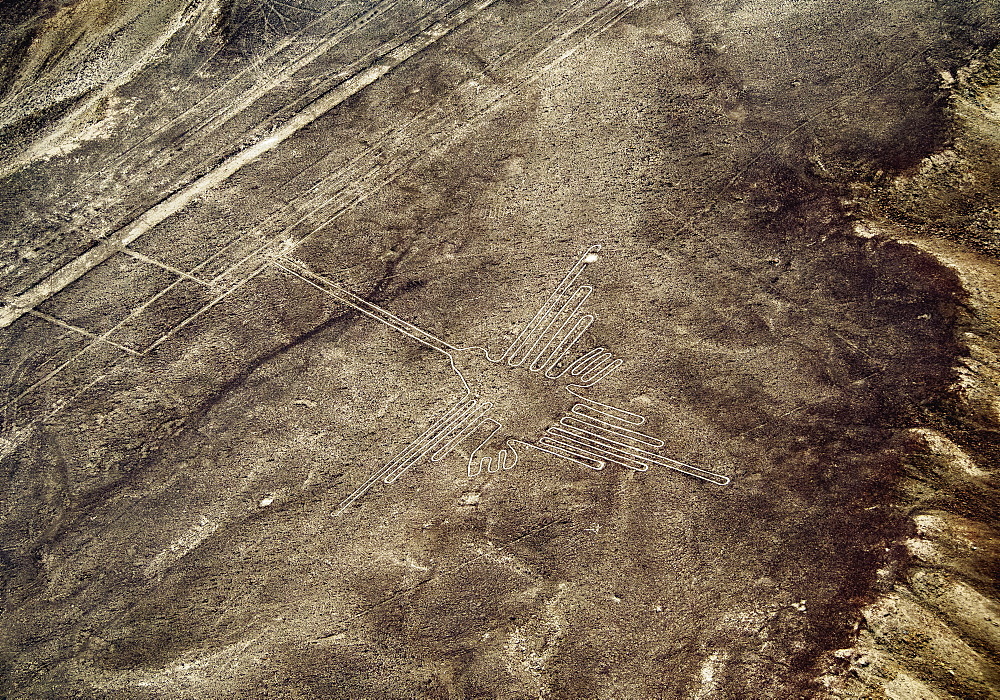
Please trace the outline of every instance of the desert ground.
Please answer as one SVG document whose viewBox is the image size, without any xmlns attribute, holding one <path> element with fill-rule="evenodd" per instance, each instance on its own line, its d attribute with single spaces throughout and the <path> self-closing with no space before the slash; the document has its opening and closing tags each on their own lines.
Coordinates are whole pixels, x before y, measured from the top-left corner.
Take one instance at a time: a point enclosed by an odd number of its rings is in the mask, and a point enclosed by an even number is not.
<svg viewBox="0 0 1000 700">
<path fill-rule="evenodd" d="M 19 0 L 0 6 L 0 456 L 4 486 L 0 525 L 0 698 L 109 699 L 519 699 L 605 700 L 854 698 L 925 700 L 1000 698 L 1000 493 L 1000 49 L 1000 4 L 957 0 L 670 2 L 666 0 L 366 0 L 335 3 L 316 0 Z"/>
</svg>

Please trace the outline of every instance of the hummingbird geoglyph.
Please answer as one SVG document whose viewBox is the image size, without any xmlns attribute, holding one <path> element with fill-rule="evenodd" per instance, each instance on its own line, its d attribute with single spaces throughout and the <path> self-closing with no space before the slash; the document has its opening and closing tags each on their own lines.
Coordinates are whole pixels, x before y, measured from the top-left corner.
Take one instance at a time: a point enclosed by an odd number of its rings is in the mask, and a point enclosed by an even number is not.
<svg viewBox="0 0 1000 700">
<path fill-rule="evenodd" d="M 643 416 L 590 398 L 588 391 L 625 363 L 604 347 L 578 348 L 595 317 L 582 311 L 594 288 L 577 282 L 586 267 L 597 260 L 601 245 L 593 245 L 583 252 L 534 315 L 502 353 L 495 355 L 482 346 L 458 347 L 435 336 L 316 273 L 302 263 L 283 256 L 274 259 L 277 267 L 317 288 L 361 314 L 378 321 L 445 356 L 461 382 L 465 392 L 430 423 L 426 430 L 361 484 L 339 504 L 335 515 L 341 515 L 377 483 L 391 484 L 424 459 L 439 462 L 461 450 L 469 452 L 465 467 L 470 478 L 514 469 L 527 449 L 539 450 L 590 469 L 601 470 L 610 465 L 642 472 L 658 466 L 718 485 L 727 485 L 729 477 L 657 453 L 666 443 L 639 430 L 646 420 Z"/>
</svg>

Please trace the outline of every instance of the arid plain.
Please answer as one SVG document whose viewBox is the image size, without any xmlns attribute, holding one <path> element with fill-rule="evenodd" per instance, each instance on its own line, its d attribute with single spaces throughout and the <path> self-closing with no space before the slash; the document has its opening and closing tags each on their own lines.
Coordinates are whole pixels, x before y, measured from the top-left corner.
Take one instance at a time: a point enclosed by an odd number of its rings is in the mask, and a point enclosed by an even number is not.
<svg viewBox="0 0 1000 700">
<path fill-rule="evenodd" d="M 0 9 L 0 386 L 3 390 L 0 693 L 4 698 L 697 699 L 804 698 L 983 699 L 1000 697 L 997 485 L 1000 180 L 1000 6 L 995 2 L 672 3 L 659 0 L 288 2 L 67 0 L 11 3 Z"/>
</svg>

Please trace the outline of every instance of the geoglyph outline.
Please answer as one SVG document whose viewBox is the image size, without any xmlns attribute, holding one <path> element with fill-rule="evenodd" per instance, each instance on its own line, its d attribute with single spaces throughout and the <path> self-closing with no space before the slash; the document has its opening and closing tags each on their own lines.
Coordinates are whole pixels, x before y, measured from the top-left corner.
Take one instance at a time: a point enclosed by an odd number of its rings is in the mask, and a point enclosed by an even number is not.
<svg viewBox="0 0 1000 700">
<path fill-rule="evenodd" d="M 593 316 L 579 312 L 594 290 L 589 284 L 569 290 L 601 246 L 593 246 L 582 255 L 536 315 L 503 355 L 494 359 L 484 347 L 456 348 L 337 286 L 341 301 L 363 313 L 374 314 L 385 324 L 446 354 L 469 393 L 450 408 L 421 436 L 380 470 L 384 483 L 393 483 L 424 455 L 437 462 L 451 454 L 456 446 L 481 426 L 493 428 L 478 446 L 482 447 L 502 431 L 504 425 L 488 415 L 493 404 L 471 393 L 450 352 L 480 351 L 490 362 L 541 373 L 550 380 L 570 376 L 575 382 L 565 388 L 577 401 L 558 423 L 549 427 L 536 444 L 509 437 L 496 455 L 477 458 L 474 449 L 467 468 L 470 477 L 513 469 L 519 458 L 515 447 L 530 447 L 596 470 L 610 463 L 641 472 L 657 464 L 718 484 L 729 483 L 727 477 L 650 452 L 664 445 L 663 441 L 635 430 L 646 419 L 637 414 L 595 401 L 579 393 L 612 373 L 624 361 L 597 347 L 559 369 L 559 365 L 593 322 Z M 129 249 L 127 245 L 159 221 L 147 212 L 121 240 L 112 235 L 108 252 L 91 251 L 65 267 L 74 269 L 56 288 L 67 286 L 115 251 L 163 269 L 215 292 L 207 304 L 143 349 L 135 350 L 112 341 L 112 334 L 130 318 L 143 311 L 174 285 L 146 300 L 123 321 L 98 335 L 34 309 L 34 302 L 23 306 L 8 297 L 2 326 L 24 313 L 87 336 L 92 342 L 5 404 L 9 407 L 97 346 L 111 346 L 129 356 L 143 356 L 176 334 L 178 330 L 225 299 L 268 268 L 279 267 L 330 293 L 332 282 L 314 275 L 285 256 L 291 252 L 286 242 L 267 237 L 247 255 L 209 281 Z M 608 19 L 595 30 L 599 35 L 643 1 L 627 0 L 619 5 L 612 0 L 550 44 L 538 57 L 575 35 L 580 29 L 609 12 Z M 437 25 L 418 43 L 430 43 L 491 1 L 479 0 L 460 6 L 443 28 Z M 233 170 L 284 139 L 271 137 L 236 156 L 242 163 L 221 170 Z M 579 43 L 550 61 L 538 64 L 535 74 L 521 78 L 528 83 L 579 49 Z M 499 97 L 477 116 L 476 122 L 496 108 L 510 93 L 501 90 Z M 227 285 L 222 280 L 241 268 L 247 271 Z M 299 127 L 295 118 L 281 131 L 291 133 Z M 177 193 L 183 206 L 190 191 Z M 159 220 L 177 211 L 175 206 L 161 216 Z M 310 120 L 323 110 L 311 109 Z M 246 241 L 248 237 L 239 235 L 235 242 Z M 315 229 L 297 243 L 315 235 Z M 328 226 L 333 216 L 317 228 Z M 478 94 L 481 87 L 470 82 Z"/>
<path fill-rule="evenodd" d="M 498 357 L 482 346 L 456 347 L 309 269 L 305 264 L 276 252 L 271 262 L 275 267 L 323 292 L 366 317 L 379 322 L 445 356 L 465 389 L 465 395 L 451 404 L 427 429 L 377 470 L 339 504 L 335 514 L 340 516 L 380 481 L 389 486 L 425 458 L 437 463 L 449 457 L 480 428 L 493 428 L 471 451 L 466 469 L 469 478 L 512 470 L 520 460 L 518 448 L 532 448 L 597 471 L 610 464 L 643 473 L 653 466 L 670 469 L 718 485 L 728 485 L 730 478 L 707 469 L 654 453 L 666 442 L 636 429 L 647 421 L 644 416 L 589 398 L 580 392 L 597 384 L 625 363 L 603 347 L 596 347 L 567 362 L 568 357 L 596 318 L 580 311 L 595 289 L 590 285 L 573 286 L 589 264 L 597 260 L 600 244 L 585 249 L 532 318 Z M 462 353 L 479 353 L 491 363 L 541 374 L 549 379 L 572 378 L 564 388 L 577 402 L 533 443 L 514 436 L 505 437 L 495 456 L 481 451 L 503 431 L 505 424 L 490 415 L 495 403 L 475 393 L 456 360 Z"/>
</svg>

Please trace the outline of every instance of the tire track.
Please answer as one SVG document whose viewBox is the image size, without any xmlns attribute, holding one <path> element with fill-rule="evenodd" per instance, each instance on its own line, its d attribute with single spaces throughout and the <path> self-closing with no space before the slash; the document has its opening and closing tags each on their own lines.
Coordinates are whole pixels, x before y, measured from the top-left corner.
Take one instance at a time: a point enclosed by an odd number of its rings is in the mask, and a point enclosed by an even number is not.
<svg viewBox="0 0 1000 700">
<path fill-rule="evenodd" d="M 416 161 L 439 155 L 473 132 L 492 114 L 502 107 L 513 94 L 539 79 L 543 74 L 578 50 L 584 43 L 610 28 L 646 0 L 611 0 L 562 33 L 528 61 L 517 68 L 507 85 L 482 86 L 467 83 L 457 89 L 446 99 L 422 110 L 405 125 L 382 132 L 385 138 L 359 153 L 348 162 L 312 186 L 308 192 L 293 200 L 271 218 L 286 221 L 252 256 L 264 255 L 267 248 L 276 241 L 294 238 L 295 230 L 312 219 L 323 219 L 322 223 L 300 238 L 299 244 L 329 225 L 356 205 L 392 182 Z M 463 113 L 470 102 L 469 89 L 477 91 L 488 90 L 493 94 L 473 113 Z M 484 71 L 501 67 L 515 52 L 513 48 L 487 66 Z M 253 258 L 248 256 L 217 277 L 213 283 Z M 444 139 L 436 138 L 439 133 L 451 128 L 451 135 Z M 310 167 L 314 167 L 338 156 L 330 154 Z M 378 164 L 360 171 L 357 166 L 372 162 Z M 559 55 L 552 56 L 574 38 L 574 42 Z M 571 9 L 583 7 L 587 2 L 578 2 Z M 296 217 L 289 221 L 289 213 Z"/>
<path fill-rule="evenodd" d="M 246 96 L 235 95 L 231 99 L 242 103 L 219 119 L 219 113 L 203 120 L 196 126 L 170 142 L 171 150 L 188 150 L 179 156 L 173 155 L 165 161 L 155 153 L 130 173 L 128 177 L 144 183 L 151 189 L 170 191 L 184 187 L 211 172 L 228 149 L 239 151 L 246 143 L 265 138 L 283 127 L 282 119 L 286 124 L 321 98 L 334 86 L 350 80 L 358 73 L 380 61 L 439 22 L 446 21 L 449 13 L 463 6 L 461 0 L 446 0 L 416 20 L 411 22 L 404 33 L 369 50 L 287 105 L 266 116 L 252 130 L 239 132 L 237 140 L 224 136 L 222 154 L 217 143 L 209 144 L 208 137 L 254 105 L 261 98 L 311 64 L 319 57 L 342 42 L 358 35 L 378 19 L 372 12 L 363 13 L 352 26 L 351 31 L 342 31 L 339 36 L 330 40 L 323 51 L 314 51 L 312 56 L 296 61 L 296 65 L 261 89 Z M 398 0 L 384 0 L 377 9 L 384 16 L 397 6 Z M 137 207 L 125 219 L 142 217 L 143 210 Z M 171 173 L 164 179 L 162 174 L 169 163 Z M 159 179 L 164 180 L 160 186 L 150 187 Z M 87 181 L 94 181 L 99 175 L 94 175 Z M 110 171 L 119 166 L 112 166 L 104 170 Z M 119 165 L 127 159 L 121 158 Z M 195 137 L 191 134 L 200 131 Z"/>
<path fill-rule="evenodd" d="M 310 124 L 331 109 L 377 80 L 394 68 L 442 38 L 492 4 L 496 0 L 472 0 L 409 40 L 400 44 L 371 65 L 324 94 L 271 134 L 226 159 L 222 163 L 181 190 L 168 197 L 88 251 L 19 295 L 5 299 L 5 307 L 0 310 L 0 327 L 6 327 L 25 313 L 81 277 L 96 266 L 149 231 L 155 226 L 184 207 L 194 199 L 218 185 L 246 165 L 277 146 L 304 127 Z"/>
<path fill-rule="evenodd" d="M 201 13 L 197 0 L 190 0 L 169 22 L 167 27 L 160 36 L 156 38 L 146 51 L 120 75 L 97 89 L 78 106 L 60 120 L 56 128 L 16 156 L 11 158 L 0 166 L 0 180 L 8 177 L 32 162 L 43 157 L 55 147 L 59 146 L 68 134 L 79 128 L 76 122 L 117 89 L 133 80 L 154 56 L 186 25 L 194 20 L 193 16 Z M 14 117 L 9 116 L 0 120 L 0 128 L 6 128 L 14 123 Z M 13 95 L 3 102 L 10 103 L 19 96 Z"/>
<path fill-rule="evenodd" d="M 492 86 L 492 97 L 474 113 L 463 120 L 459 110 L 468 92 L 456 90 L 450 98 L 451 111 L 444 111 L 439 104 L 428 107 L 410 122 L 409 127 L 420 121 L 424 129 L 404 128 L 394 139 L 393 144 L 410 144 L 405 155 L 359 173 L 347 166 L 366 161 L 380 146 L 369 148 L 322 182 L 329 186 L 313 193 L 309 201 L 313 208 L 275 235 L 254 234 L 237 238 L 190 270 L 189 275 L 196 276 L 227 251 L 253 237 L 260 242 L 251 252 L 212 279 L 210 284 L 220 292 L 211 300 L 172 328 L 142 351 L 144 355 L 170 339 L 180 330 L 257 276 L 269 265 L 270 252 L 280 247 L 285 254 L 334 222 L 357 205 L 395 180 L 400 173 L 417 161 L 439 156 L 479 128 L 483 121 L 500 109 L 518 90 L 536 81 L 587 43 L 612 27 L 647 0 L 610 0 L 587 15 L 542 48 L 535 56 L 516 70 L 517 81 L 503 86 Z M 135 226 L 121 230 L 112 247 L 102 246 L 100 263 L 123 248 L 206 190 L 191 193 L 193 186 L 162 202 L 163 209 Z M 178 278 L 92 342 L 11 400 L 6 405 L 14 404 L 56 376 L 82 356 L 103 345 L 113 334 L 183 282 L 185 278 Z M 290 244 L 289 235 L 305 221 L 322 216 L 323 221 Z M 480 0 L 462 7 L 462 23 L 494 0 Z M 77 263 L 89 265 L 64 287 L 93 267 L 96 256 Z M 435 139 L 439 132 L 453 125 L 458 125 L 447 139 Z M 218 169 L 212 173 L 214 183 L 220 182 L 230 175 Z M 285 212 L 302 209 L 297 198 L 285 206 Z M 514 54 L 515 46 L 492 63 L 496 66 Z M 132 358 L 126 357 L 106 371 L 107 375 Z M 59 290 L 40 289 L 37 294 L 48 293 L 47 298 Z M 440 28 L 438 38 L 457 26 L 457 22 L 449 29 Z M 582 8 L 586 2 L 578 2 L 569 9 Z M 246 273 L 234 278 L 234 273 L 241 270 Z M 390 69 L 383 65 L 381 76 Z M 65 274 L 75 274 L 78 270 L 72 269 Z M 444 121 L 441 115 L 453 117 Z"/>
<path fill-rule="evenodd" d="M 409 23 L 402 34 L 369 50 L 290 104 L 266 116 L 253 129 L 240 131 L 237 139 L 223 137 L 223 148 L 213 142 L 208 150 L 196 146 L 207 144 L 209 136 L 241 114 L 272 90 L 290 79 L 340 43 L 360 35 L 381 17 L 391 20 L 392 9 L 402 9 L 399 0 L 383 0 L 374 8 L 355 16 L 351 24 L 340 27 L 336 35 L 322 42 L 322 51 L 316 50 L 285 65 L 282 74 L 271 80 L 261 89 L 241 90 L 225 99 L 217 90 L 201 101 L 211 107 L 214 99 L 240 103 L 236 109 L 228 109 L 222 119 L 216 114 L 202 119 L 193 129 L 198 137 L 190 139 L 191 129 L 168 143 L 174 153 L 166 163 L 156 154 L 151 155 L 128 173 L 128 178 L 144 183 L 151 190 L 150 184 L 162 180 L 161 186 L 155 189 L 170 191 L 185 187 L 218 167 L 221 157 L 244 149 L 256 139 L 262 139 L 282 128 L 281 120 L 290 121 L 340 83 L 351 80 L 354 76 L 389 55 L 403 43 L 414 39 L 438 22 L 447 21 L 449 13 L 461 8 L 469 0 L 446 0 L 415 20 L 408 17 Z M 119 180 L 127 174 L 112 175 L 116 168 L 120 168 L 141 144 L 135 144 L 118 156 L 114 162 L 88 177 L 77 189 L 81 191 L 100 178 Z M 123 215 L 122 220 L 137 219 L 147 210 L 137 206 Z M 161 134 L 179 121 L 179 119 L 157 130 Z M 168 163 L 173 166 L 166 179 L 163 174 Z M 72 227 L 63 227 L 67 235 L 72 235 Z M 176 151 L 186 149 L 186 153 L 177 156 Z M 404 17 L 404 13 L 399 11 L 396 18 Z M 42 281 L 36 278 L 32 284 Z M 238 84 L 230 92 L 238 89 Z"/>
<path fill-rule="evenodd" d="M 392 126 L 376 135 L 369 147 L 332 173 L 314 183 L 310 191 L 315 191 L 325 180 L 342 175 L 347 172 L 347 168 L 359 162 L 376 157 L 379 151 L 379 144 L 384 144 L 392 134 L 401 134 L 396 137 L 397 142 L 406 139 L 405 130 L 409 129 L 418 121 L 431 115 L 442 116 L 441 107 L 436 104 L 413 115 L 406 124 Z M 539 36 L 556 24 L 572 11 L 587 5 L 593 0 L 579 0 L 565 7 L 553 18 L 522 41 L 519 46 Z M 319 158 L 286 182 L 281 189 L 288 190 L 300 176 L 314 168 L 329 163 L 340 156 L 336 154 L 328 153 Z M 478 71 L 485 75 L 499 67 L 514 54 L 517 46 L 508 49 L 505 53 L 482 66 Z M 453 103 L 455 98 L 454 92 L 446 100 Z M 451 113 L 456 107 L 452 105 Z"/>
<path fill-rule="evenodd" d="M 418 161 L 438 157 L 479 128 L 483 121 L 502 107 L 517 90 L 538 80 L 542 75 L 577 51 L 583 44 L 609 29 L 646 0 L 611 0 L 571 29 L 565 31 L 518 71 L 520 82 L 499 90 L 492 100 L 472 115 L 462 119 L 457 106 L 446 114 L 455 117 L 454 124 L 444 122 L 440 105 L 429 107 L 420 114 L 426 116 L 423 130 L 404 129 L 393 141 L 407 146 L 403 157 L 388 158 L 381 164 L 362 172 L 352 169 L 350 165 L 370 161 L 384 151 L 378 145 L 367 149 L 321 183 L 328 184 L 326 191 L 311 192 L 308 212 L 301 214 L 300 198 L 290 202 L 283 210 L 299 216 L 274 234 L 257 234 L 261 240 L 260 245 L 212 279 L 211 284 L 225 286 L 224 282 L 243 284 L 243 278 L 232 279 L 239 270 L 251 270 L 255 276 L 273 252 L 279 249 L 286 255 L 308 239 L 333 223 L 360 203 L 394 181 L 404 171 Z M 293 244 L 295 230 L 311 219 L 322 219 Z M 556 57 L 549 55 L 562 48 L 566 41 L 585 28 L 591 30 Z M 447 139 L 434 141 L 433 137 L 445 127 L 459 125 Z M 149 346 L 148 351 L 163 343 L 178 330 L 180 325 Z M 450 99 L 454 102 L 461 102 L 465 95 L 457 91 Z M 410 124 L 420 121 L 419 115 Z"/>
<path fill-rule="evenodd" d="M 330 85 L 349 80 L 360 71 L 382 60 L 400 47 L 437 23 L 444 21 L 449 14 L 462 5 L 454 0 L 447 0 L 419 18 L 405 30 L 406 38 L 396 37 L 375 47 L 353 60 L 328 79 L 262 119 L 252 130 L 239 132 L 239 140 L 244 141 L 262 137 L 274 131 L 282 120 L 294 119 L 296 114 L 307 108 L 330 90 Z M 285 81 L 291 78 L 339 43 L 359 33 L 355 31 L 343 35 L 324 50 L 291 70 L 280 80 L 275 80 L 264 89 L 235 99 L 239 102 L 238 107 L 220 119 L 218 114 L 204 120 L 174 141 L 175 148 L 184 148 L 176 145 L 176 141 L 182 141 L 190 135 L 197 135 L 204 140 L 190 139 L 194 144 L 207 143 L 207 137 L 241 114 Z M 174 183 L 185 183 L 197 179 L 208 166 L 217 159 L 218 145 L 211 144 L 212 151 L 208 153 L 191 153 L 187 167 L 180 174 L 172 176 Z M 156 163 L 155 156 L 146 162 L 151 166 L 137 173 L 140 179 L 152 178 L 162 166 Z M 169 161 L 175 165 L 181 159 L 174 155 Z M 368 25 L 366 21 L 358 30 Z M 387 5 L 393 4 L 387 0 Z"/>
<path fill-rule="evenodd" d="M 197 110 L 207 105 L 222 103 L 227 106 L 208 117 L 201 118 L 197 125 L 185 132 L 185 136 L 202 133 L 211 133 L 279 85 L 329 51 L 342 41 L 357 34 L 376 20 L 401 6 L 400 0 L 381 0 L 377 4 L 353 16 L 349 21 L 333 30 L 332 34 L 305 53 L 279 66 L 268 66 L 267 61 L 278 56 L 289 47 L 312 31 L 321 27 L 324 21 L 333 20 L 333 13 L 327 13 L 283 39 L 270 49 L 262 59 L 251 64 L 208 93 L 202 96 L 199 100 L 152 132 L 144 134 L 141 138 L 123 151 L 110 164 L 110 168 L 120 167 L 135 150 L 149 143 L 173 127 L 190 117 L 198 117 Z M 242 81 L 255 73 L 263 71 L 267 74 L 275 73 L 272 78 L 247 87 Z M 193 73 L 200 71 L 224 49 L 224 44 L 203 60 Z"/>
</svg>

